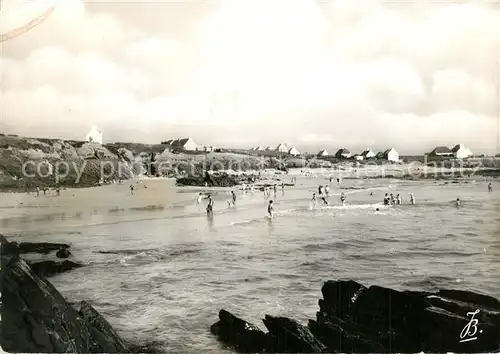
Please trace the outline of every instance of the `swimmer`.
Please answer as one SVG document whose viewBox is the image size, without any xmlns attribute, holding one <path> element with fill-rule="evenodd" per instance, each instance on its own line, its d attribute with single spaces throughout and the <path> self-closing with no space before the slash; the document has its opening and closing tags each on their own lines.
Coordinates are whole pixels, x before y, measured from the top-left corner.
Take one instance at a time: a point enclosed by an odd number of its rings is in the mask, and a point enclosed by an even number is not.
<svg viewBox="0 0 500 354">
<path fill-rule="evenodd" d="M 129 187 L 132 195 L 134 194 L 134 186 L 133 185 L 129 185 L 131 186 Z"/>
<path fill-rule="evenodd" d="M 278 185 L 274 184 L 273 189 L 275 196 L 277 192 L 277 186 Z"/>
<path fill-rule="evenodd" d="M 488 192 L 492 192 L 493 190 L 491 181 L 488 185 Z"/>
<path fill-rule="evenodd" d="M 231 206 L 231 201 L 229 200 L 226 201 L 228 205 L 228 208 L 232 207 Z"/>
<path fill-rule="evenodd" d="M 392 193 L 390 195 L 390 203 L 391 205 L 395 205 L 395 199 Z"/>
<path fill-rule="evenodd" d="M 236 199 L 236 193 L 233 191 L 235 190 L 231 191 L 232 195 L 232 199 L 233 205 L 235 205 Z"/>
<path fill-rule="evenodd" d="M 415 203 L 415 198 L 413 193 L 410 193 L 410 201 L 413 206 Z"/>
<path fill-rule="evenodd" d="M 461 204 L 461 202 L 459 198 L 457 198 L 456 201 L 456 205 L 458 208 Z"/>
<path fill-rule="evenodd" d="M 270 218 L 273 218 L 274 209 L 273 206 L 273 200 L 270 200 L 268 206 L 268 214 Z"/>
<path fill-rule="evenodd" d="M 381 209 L 378 208 L 376 208 L 375 212 L 377 212 Z"/>
<path fill-rule="evenodd" d="M 373 196 L 373 192 L 372 193 L 371 191 L 370 196 Z"/>
<path fill-rule="evenodd" d="M 343 192 L 341 194 L 340 200 L 341 199 L 342 206 L 345 206 L 346 198 Z"/>
<path fill-rule="evenodd" d="M 389 197 L 387 193 L 385 193 L 384 200 L 384 205 L 389 205 Z"/>
<path fill-rule="evenodd" d="M 401 205 L 402 203 L 402 199 L 399 193 L 398 193 L 396 197 L 396 204 Z"/>
<path fill-rule="evenodd" d="M 330 189 L 329 185 L 326 185 L 325 188 L 325 196 L 328 197 L 329 195 Z"/>
<path fill-rule="evenodd" d="M 313 193 L 313 197 L 312 197 L 311 201 L 316 202 L 317 197 L 316 199 L 316 193 Z"/>
</svg>

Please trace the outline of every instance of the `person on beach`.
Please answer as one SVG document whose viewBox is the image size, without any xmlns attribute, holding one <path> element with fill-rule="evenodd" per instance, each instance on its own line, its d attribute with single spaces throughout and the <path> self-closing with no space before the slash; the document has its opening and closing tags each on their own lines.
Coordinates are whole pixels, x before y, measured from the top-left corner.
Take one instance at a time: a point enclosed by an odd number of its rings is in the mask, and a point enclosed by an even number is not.
<svg viewBox="0 0 500 354">
<path fill-rule="evenodd" d="M 491 181 L 488 185 L 488 192 L 492 192 L 493 190 Z"/>
<path fill-rule="evenodd" d="M 38 186 L 36 187 L 37 197 L 40 195 L 40 187 Z"/>
<path fill-rule="evenodd" d="M 277 193 L 277 184 L 274 184 L 273 189 L 275 197 Z"/>
<path fill-rule="evenodd" d="M 341 201 L 342 206 L 345 206 L 346 198 L 343 192 L 342 191 L 340 199 Z"/>
<path fill-rule="evenodd" d="M 284 190 L 285 186 L 283 182 L 281 185 L 282 195 L 284 195 Z"/>
<path fill-rule="evenodd" d="M 401 205 L 402 203 L 402 199 L 399 193 L 398 193 L 396 197 L 396 203 L 397 205 Z"/>
<path fill-rule="evenodd" d="M 130 188 L 129 186 L 131 193 L 132 196 L 134 193 L 134 185 L 130 185 Z"/>
<path fill-rule="evenodd" d="M 235 190 L 231 191 L 232 195 L 232 202 L 234 206 L 236 202 L 236 193 L 233 191 Z"/>
<path fill-rule="evenodd" d="M 208 203 L 206 208 L 207 212 L 207 215 L 211 216 L 212 214 L 213 216 L 213 206 L 214 202 L 211 196 L 212 195 L 208 195 Z"/>
<path fill-rule="evenodd" d="M 384 200 L 384 205 L 389 205 L 389 197 L 387 193 L 385 193 Z"/>
<path fill-rule="evenodd" d="M 270 218 L 273 218 L 274 210 L 273 204 L 273 200 L 270 200 L 268 206 L 268 214 Z"/>
<path fill-rule="evenodd" d="M 56 187 L 56 192 L 57 196 L 60 196 L 60 187 L 58 184 Z"/>
<path fill-rule="evenodd" d="M 456 201 L 456 207 L 459 207 L 461 204 L 461 202 L 459 198 L 457 198 Z"/>
<path fill-rule="evenodd" d="M 415 205 L 415 198 L 413 193 L 410 193 L 410 203 L 413 205 Z"/>
<path fill-rule="evenodd" d="M 200 192 L 198 195 L 196 203 L 199 204 L 200 204 L 203 198 L 203 194 Z"/>
</svg>

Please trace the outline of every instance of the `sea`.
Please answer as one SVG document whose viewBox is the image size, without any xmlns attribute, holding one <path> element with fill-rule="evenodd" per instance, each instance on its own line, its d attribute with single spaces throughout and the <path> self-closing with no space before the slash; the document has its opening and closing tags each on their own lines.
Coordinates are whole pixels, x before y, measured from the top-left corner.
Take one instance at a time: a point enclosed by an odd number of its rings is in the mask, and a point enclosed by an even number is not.
<svg viewBox="0 0 500 354">
<path fill-rule="evenodd" d="M 114 327 L 124 339 L 134 342 L 156 342 L 164 352 L 227 352 L 210 332 L 210 325 L 217 321 L 219 309 L 225 309 L 263 328 L 263 315 L 287 316 L 306 324 L 308 319 L 315 317 L 323 283 L 328 280 L 355 280 L 367 286 L 376 285 L 402 290 L 433 291 L 446 288 L 468 290 L 500 298 L 500 182 L 493 180 L 493 192 L 488 192 L 488 181 L 479 177 L 460 180 L 427 180 L 411 181 L 383 178 L 378 179 L 348 178 L 330 183 L 328 171 L 315 174 L 296 173 L 296 184 L 270 193 L 276 210 L 274 218 L 267 217 L 267 200 L 262 191 L 248 192 L 235 187 L 237 198 L 235 206 L 228 206 L 231 188 L 176 187 L 174 181 L 166 179 L 143 179 L 122 184 L 85 189 L 69 189 L 61 191 L 61 196 L 50 195 L 2 194 L 0 204 L 0 229 L 10 240 L 59 242 L 70 243 L 73 260 L 84 263 L 85 267 L 55 276 L 49 279 L 70 302 L 89 301 Z M 329 207 L 310 200 L 320 185 L 330 184 Z M 205 209 L 206 200 L 196 205 L 198 193 L 212 193 L 215 199 L 213 218 L 208 218 Z M 403 198 L 403 205 L 383 206 L 384 193 L 399 193 Z M 270 175 L 270 183 L 290 183 L 291 175 Z M 409 204 L 409 193 L 415 193 L 416 205 Z M 348 197 L 345 207 L 340 202 L 341 191 Z M 37 259 L 55 256 L 26 255 Z M 458 197 L 463 202 L 459 208 L 454 202 Z M 131 183 L 135 184 L 134 195 L 129 188 Z"/>
</svg>

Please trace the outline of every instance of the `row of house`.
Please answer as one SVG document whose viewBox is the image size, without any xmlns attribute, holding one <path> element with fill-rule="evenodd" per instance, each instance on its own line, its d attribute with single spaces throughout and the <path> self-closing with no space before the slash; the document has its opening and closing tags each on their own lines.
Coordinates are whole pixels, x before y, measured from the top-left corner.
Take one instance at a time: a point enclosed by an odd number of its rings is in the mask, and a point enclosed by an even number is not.
<svg viewBox="0 0 500 354">
<path fill-rule="evenodd" d="M 260 151 L 274 151 L 280 153 L 286 153 L 293 156 L 297 156 L 301 155 L 300 151 L 295 148 L 295 146 L 289 146 L 285 143 L 281 143 L 275 148 L 271 147 L 273 146 L 268 146 L 265 148 L 259 146 L 251 149 L 251 151 L 259 152 Z"/>
<path fill-rule="evenodd" d="M 437 157 L 453 157 L 459 159 L 467 158 L 473 156 L 473 154 L 470 149 L 466 148 L 463 144 L 458 144 L 451 148 L 451 149 L 445 146 L 439 146 L 434 149 L 429 153 L 427 154 L 428 156 Z"/>
<path fill-rule="evenodd" d="M 376 153 L 369 149 L 364 150 L 361 154 L 352 154 L 348 149 L 342 148 L 337 151 L 334 155 L 336 158 L 343 159 L 348 159 L 353 158 L 357 160 L 364 160 L 372 158 L 383 159 L 394 162 L 399 162 L 399 153 L 393 148 L 388 149 L 382 152 Z M 330 156 L 327 150 L 322 150 L 318 153 L 318 157 L 325 157 Z"/>
<path fill-rule="evenodd" d="M 161 142 L 161 144 L 169 146 L 172 149 L 183 151 L 196 151 L 211 152 L 216 149 L 212 146 L 201 146 L 196 143 L 190 136 L 186 138 L 171 139 Z"/>
</svg>

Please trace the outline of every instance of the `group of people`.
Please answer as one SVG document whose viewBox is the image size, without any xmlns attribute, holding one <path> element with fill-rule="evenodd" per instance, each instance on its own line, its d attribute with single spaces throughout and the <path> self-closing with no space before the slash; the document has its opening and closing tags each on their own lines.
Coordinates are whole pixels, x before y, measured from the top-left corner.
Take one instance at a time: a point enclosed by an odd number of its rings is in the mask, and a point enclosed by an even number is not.
<svg viewBox="0 0 500 354">
<path fill-rule="evenodd" d="M 384 199 L 383 201 L 384 205 L 401 205 L 403 202 L 403 200 L 400 194 L 398 193 L 395 197 L 393 193 L 387 194 L 389 193 L 385 193 Z M 415 198 L 413 193 L 410 193 L 410 202 L 411 204 L 415 204 Z"/>
<path fill-rule="evenodd" d="M 40 196 L 40 192 L 43 192 L 44 195 L 47 195 L 47 192 L 50 192 L 51 188 L 45 186 L 41 188 L 38 185 L 36 188 L 36 196 L 38 197 Z M 54 189 L 56 191 L 56 195 L 59 196 L 60 196 L 60 190 L 61 190 L 59 185 L 56 185 Z M 27 190 L 27 193 L 30 194 L 30 192 L 31 191 Z"/>
</svg>

